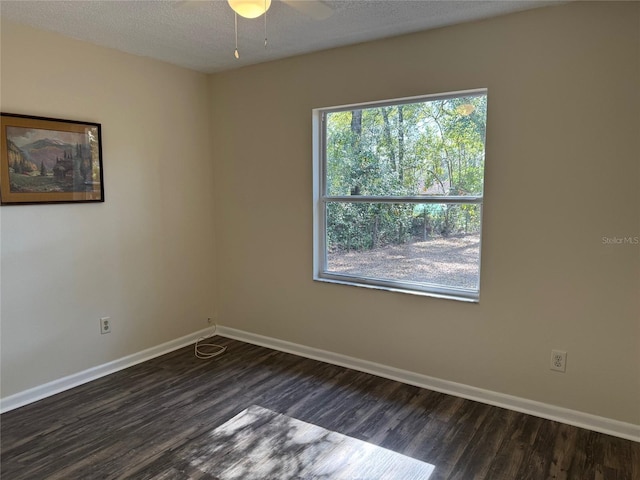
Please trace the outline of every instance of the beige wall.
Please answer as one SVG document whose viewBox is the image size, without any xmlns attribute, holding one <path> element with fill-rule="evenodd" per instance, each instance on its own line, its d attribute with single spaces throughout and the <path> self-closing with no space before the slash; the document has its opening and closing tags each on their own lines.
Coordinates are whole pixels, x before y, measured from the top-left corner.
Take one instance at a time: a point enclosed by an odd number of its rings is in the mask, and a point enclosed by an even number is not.
<svg viewBox="0 0 640 480">
<path fill-rule="evenodd" d="M 210 150 L 210 114 L 208 77 L 202 74 L 3 21 L 1 35 L 1 79 L 0 104 L 2 111 L 98 122 L 102 123 L 105 191 L 106 203 L 65 205 L 5 206 L 1 208 L 2 297 L 1 316 L 1 384 L 3 397 L 157 345 L 204 328 L 214 308 L 212 173 Z M 112 316 L 113 332 L 109 335 L 99 335 L 99 317 Z"/>
<path fill-rule="evenodd" d="M 273 62 L 211 77 L 3 21 L 1 36 L 0 108 L 4 111 L 100 122 L 103 127 L 106 203 L 1 207 L 1 332 L 2 397 L 84 370 L 198 330 L 218 310 L 221 324 L 466 384 L 634 423 L 640 423 L 640 246 L 603 245 L 602 237 L 640 236 L 640 92 L 640 3 L 572 3 L 572 4 Z M 473 88 L 489 88 L 489 107 L 481 300 L 479 305 L 312 282 L 311 108 Z M 557 374 L 547 368 L 552 347 L 569 351 L 567 374 Z M 113 319 L 113 334 L 98 335 L 98 317 L 108 315 Z"/>
<path fill-rule="evenodd" d="M 584 2 L 538 10 L 244 68 L 211 77 L 219 295 L 221 324 L 466 384 L 633 423 L 640 423 L 640 245 L 603 245 L 602 237 L 640 237 L 640 29 L 640 3 L 598 3 Z M 481 289 L 479 305 L 312 282 L 312 221 L 311 108 L 474 88 L 488 87 L 488 130 Z M 567 373 L 561 374 L 548 370 L 551 348 L 568 350 Z"/>
</svg>

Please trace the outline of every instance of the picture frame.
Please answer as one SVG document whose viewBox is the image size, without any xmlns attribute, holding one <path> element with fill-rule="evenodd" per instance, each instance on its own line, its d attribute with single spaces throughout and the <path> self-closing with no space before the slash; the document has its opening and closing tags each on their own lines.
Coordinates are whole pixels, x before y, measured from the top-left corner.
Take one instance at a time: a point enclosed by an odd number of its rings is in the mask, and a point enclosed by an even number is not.
<svg viewBox="0 0 640 480">
<path fill-rule="evenodd" d="M 0 118 L 0 204 L 7 205 L 53 203 L 104 202 L 101 124 L 97 123 L 6 113 L 2 112 Z"/>
</svg>

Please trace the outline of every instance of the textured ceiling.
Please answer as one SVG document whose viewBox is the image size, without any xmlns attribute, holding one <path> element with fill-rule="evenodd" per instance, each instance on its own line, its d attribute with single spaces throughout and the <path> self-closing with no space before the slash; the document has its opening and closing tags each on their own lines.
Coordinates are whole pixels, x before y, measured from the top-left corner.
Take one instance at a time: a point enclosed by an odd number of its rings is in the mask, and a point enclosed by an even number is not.
<svg viewBox="0 0 640 480">
<path fill-rule="evenodd" d="M 530 0 L 468 1 L 393 0 L 387 1 L 373 0 L 321 1 L 329 16 L 321 19 L 311 13 L 308 1 L 274 0 L 267 16 L 268 48 L 264 49 L 264 21 L 262 17 L 251 20 L 238 17 L 240 60 L 234 59 L 234 15 L 226 1 L 178 0 L 174 1 L 148 0 L 119 1 L 87 0 L 64 1 L 0 0 L 0 15 L 5 19 L 131 53 L 157 59 L 202 72 L 217 72 L 309 52 L 434 28 L 557 3 L 553 1 Z"/>
</svg>

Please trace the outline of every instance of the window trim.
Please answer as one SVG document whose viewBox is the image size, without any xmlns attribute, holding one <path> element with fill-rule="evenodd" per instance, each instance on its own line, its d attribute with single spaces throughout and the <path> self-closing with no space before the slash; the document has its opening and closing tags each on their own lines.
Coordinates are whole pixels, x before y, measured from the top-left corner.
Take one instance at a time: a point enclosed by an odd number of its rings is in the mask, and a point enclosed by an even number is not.
<svg viewBox="0 0 640 480">
<path fill-rule="evenodd" d="M 479 238 L 480 255 L 478 259 L 479 274 L 481 275 L 481 264 L 484 190 L 481 195 L 469 196 L 373 196 L 366 195 L 336 196 L 327 195 L 326 134 L 325 124 L 327 114 L 358 109 L 373 108 L 473 96 L 488 96 L 488 89 L 482 88 L 454 92 L 407 97 L 393 100 L 367 102 L 333 107 L 316 108 L 312 110 L 313 208 L 313 280 L 317 281 L 389 291 L 478 303 L 480 292 L 480 277 L 477 290 L 420 282 L 366 277 L 328 271 L 328 264 L 326 243 L 327 227 L 326 207 L 330 203 L 411 203 L 434 204 L 479 204 L 480 227 Z M 483 176 L 486 169 L 486 164 L 483 168 Z M 486 158 L 486 139 L 485 141 L 485 160 Z"/>
</svg>

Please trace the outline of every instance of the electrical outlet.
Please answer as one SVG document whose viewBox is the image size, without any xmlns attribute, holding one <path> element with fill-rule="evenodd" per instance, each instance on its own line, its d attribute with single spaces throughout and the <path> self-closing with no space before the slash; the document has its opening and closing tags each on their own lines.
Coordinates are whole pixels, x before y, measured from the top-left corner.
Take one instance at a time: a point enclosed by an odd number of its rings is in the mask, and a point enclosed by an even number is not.
<svg viewBox="0 0 640 480">
<path fill-rule="evenodd" d="M 550 369 L 555 371 L 564 372 L 566 371 L 567 352 L 558 350 L 552 350 L 551 356 L 551 360 Z"/>
<path fill-rule="evenodd" d="M 112 317 L 103 317 L 101 318 L 100 319 L 100 333 L 102 334 L 106 334 L 111 333 L 111 325 L 110 318 Z"/>
</svg>

